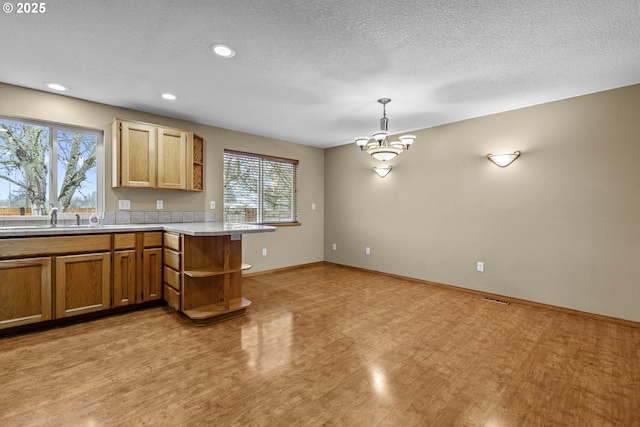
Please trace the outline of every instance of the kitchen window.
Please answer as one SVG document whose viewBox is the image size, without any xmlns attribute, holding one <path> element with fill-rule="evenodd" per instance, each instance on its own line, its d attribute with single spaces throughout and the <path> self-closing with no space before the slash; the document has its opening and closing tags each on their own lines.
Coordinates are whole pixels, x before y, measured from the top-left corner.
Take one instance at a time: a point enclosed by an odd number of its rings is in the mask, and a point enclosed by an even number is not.
<svg viewBox="0 0 640 427">
<path fill-rule="evenodd" d="M 102 145 L 103 137 L 101 132 L 56 124 L 0 117 L 0 216 L 14 216 L 18 215 L 41 216 L 50 214 L 52 206 L 57 207 L 59 212 L 77 214 L 98 212 L 102 211 Z"/>
<path fill-rule="evenodd" d="M 248 223 L 282 225 L 298 225 L 297 197 L 298 171 L 298 160 L 289 159 L 230 150 L 224 150 L 224 221 L 234 223 Z"/>
</svg>

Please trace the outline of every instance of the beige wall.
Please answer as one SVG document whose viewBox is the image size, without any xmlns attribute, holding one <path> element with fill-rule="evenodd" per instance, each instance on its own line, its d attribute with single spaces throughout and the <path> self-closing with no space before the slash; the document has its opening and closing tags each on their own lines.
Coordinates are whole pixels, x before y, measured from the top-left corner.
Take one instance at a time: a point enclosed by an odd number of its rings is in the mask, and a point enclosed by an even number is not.
<svg viewBox="0 0 640 427">
<path fill-rule="evenodd" d="M 325 150 L 325 260 L 370 269 L 636 321 L 640 321 L 640 113 L 640 85 L 628 87 L 417 131 L 417 143 L 391 163 L 394 168 L 386 178 L 380 179 L 369 169 L 378 163 L 351 144 Z M 521 150 L 523 155 L 507 168 L 498 168 L 486 159 L 486 153 L 510 152 Z M 476 261 L 485 262 L 485 273 L 476 272 Z M 371 247 L 371 255 L 365 256 L 366 246 Z M 337 251 L 330 250 L 332 243 L 337 243 Z"/>
<path fill-rule="evenodd" d="M 81 100 L 50 93 L 32 90 L 0 83 L 0 115 L 69 124 L 103 131 L 105 142 L 105 211 L 118 211 L 118 199 L 130 199 L 132 204 L 132 211 L 156 211 L 156 200 L 164 200 L 164 211 L 209 211 L 209 200 L 217 201 L 216 220 L 222 221 L 223 185 L 222 181 L 223 151 L 226 148 L 290 158 L 299 159 L 299 208 L 301 227 L 280 227 L 275 233 L 251 234 L 243 236 L 243 259 L 254 266 L 251 272 L 321 261 L 323 257 L 324 156 L 323 150 L 292 143 L 227 130 L 166 117 Z M 167 190 L 129 189 L 111 189 L 111 122 L 115 117 L 146 122 L 191 130 L 202 136 L 205 141 L 205 192 L 187 192 Z M 268 257 L 261 257 L 262 248 L 268 248 Z M 312 203 L 316 203 L 317 209 L 311 210 Z"/>
<path fill-rule="evenodd" d="M 117 210 L 118 198 L 132 199 L 133 211 L 155 210 L 155 200 L 164 199 L 165 211 L 206 211 L 210 200 L 218 201 L 217 220 L 221 220 L 222 188 L 222 152 L 226 148 L 300 159 L 300 227 L 281 227 L 274 233 L 244 236 L 244 258 L 259 271 L 325 260 L 631 320 L 640 321 L 640 124 L 636 117 L 640 108 L 640 85 L 614 90 L 417 131 L 418 140 L 411 150 L 390 162 L 395 169 L 382 180 L 369 169 L 378 163 L 351 144 L 324 150 L 42 92 L 0 84 L 0 115 L 67 123 L 105 131 L 106 164 L 110 166 L 110 123 L 115 116 L 193 130 L 206 139 L 205 193 L 110 188 L 111 170 L 106 167 L 106 210 Z M 524 154 L 509 167 L 501 170 L 485 159 L 488 152 L 507 152 L 520 150 Z M 476 261 L 485 262 L 485 273 L 475 272 Z M 261 249 L 267 247 L 269 256 L 261 257 Z M 368 245 L 372 255 L 364 255 Z"/>
</svg>

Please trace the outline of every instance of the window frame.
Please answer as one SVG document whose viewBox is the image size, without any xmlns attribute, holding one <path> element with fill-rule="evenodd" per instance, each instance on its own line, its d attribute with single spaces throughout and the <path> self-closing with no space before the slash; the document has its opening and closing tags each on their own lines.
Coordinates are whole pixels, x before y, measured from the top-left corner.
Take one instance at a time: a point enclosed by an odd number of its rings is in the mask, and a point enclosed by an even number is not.
<svg viewBox="0 0 640 427">
<path fill-rule="evenodd" d="M 50 203 L 55 200 L 54 206 L 58 206 L 58 132 L 67 132 L 88 134 L 96 137 L 96 211 L 100 216 L 104 212 L 105 200 L 104 175 L 105 171 L 104 158 L 104 131 L 65 123 L 53 122 L 29 118 L 16 117 L 0 115 L 0 120 L 29 125 L 48 128 L 49 136 L 48 144 L 49 156 L 48 184 L 47 195 Z M 65 219 L 76 218 L 76 214 L 83 218 L 89 218 L 93 213 L 81 213 L 79 214 L 58 212 L 58 219 Z M 23 219 L 29 218 L 34 219 L 46 217 L 42 215 L 37 216 L 29 215 L 8 215 L 4 216 L 0 216 L 0 220 Z"/>
<path fill-rule="evenodd" d="M 252 224 L 278 226 L 300 226 L 299 215 L 299 206 L 298 197 L 299 191 L 298 187 L 299 183 L 299 160 L 277 156 L 254 153 L 230 149 L 224 149 L 223 154 L 223 221 L 226 221 L 227 212 L 226 199 L 226 167 L 225 158 L 226 154 L 230 154 L 236 156 L 250 157 L 259 159 L 260 162 L 265 161 L 284 163 L 294 165 L 293 173 L 292 216 L 292 220 L 280 221 L 261 221 L 264 209 L 263 201 L 264 199 L 264 184 L 262 181 L 262 176 L 258 177 L 260 183 L 260 188 L 258 196 L 258 202 L 259 204 L 257 216 L 258 221 L 254 222 L 246 222 Z M 260 168 L 262 171 L 262 164 Z"/>
</svg>

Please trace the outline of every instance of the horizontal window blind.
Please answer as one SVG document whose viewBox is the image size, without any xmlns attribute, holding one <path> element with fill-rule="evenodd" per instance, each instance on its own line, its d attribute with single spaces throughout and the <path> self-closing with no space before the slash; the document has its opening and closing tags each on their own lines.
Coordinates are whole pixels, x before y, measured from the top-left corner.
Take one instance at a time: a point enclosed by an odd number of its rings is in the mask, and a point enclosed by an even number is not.
<svg viewBox="0 0 640 427">
<path fill-rule="evenodd" d="M 296 160 L 229 150 L 224 150 L 224 222 L 268 224 L 287 223 L 294 223 L 298 221 L 297 201 L 298 161 Z"/>
</svg>

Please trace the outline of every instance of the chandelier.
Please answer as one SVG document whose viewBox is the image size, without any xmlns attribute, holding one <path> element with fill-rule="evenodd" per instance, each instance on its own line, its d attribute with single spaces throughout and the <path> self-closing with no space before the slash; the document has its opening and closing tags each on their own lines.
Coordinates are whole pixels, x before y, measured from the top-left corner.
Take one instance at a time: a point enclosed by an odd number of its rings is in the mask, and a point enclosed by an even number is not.
<svg viewBox="0 0 640 427">
<path fill-rule="evenodd" d="M 388 98 L 382 98 L 377 100 L 383 107 L 383 116 L 380 120 L 380 130 L 372 135 L 372 137 L 359 137 L 355 139 L 355 143 L 360 147 L 360 149 L 370 155 L 377 160 L 384 161 L 391 160 L 404 151 L 409 149 L 410 145 L 415 141 L 415 135 L 406 135 L 400 136 L 398 141 L 389 141 L 388 134 L 388 120 L 386 117 L 386 104 L 392 100 Z"/>
</svg>

